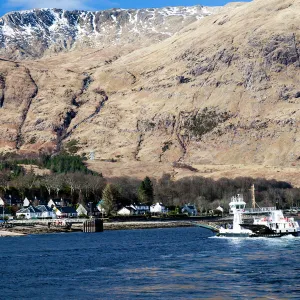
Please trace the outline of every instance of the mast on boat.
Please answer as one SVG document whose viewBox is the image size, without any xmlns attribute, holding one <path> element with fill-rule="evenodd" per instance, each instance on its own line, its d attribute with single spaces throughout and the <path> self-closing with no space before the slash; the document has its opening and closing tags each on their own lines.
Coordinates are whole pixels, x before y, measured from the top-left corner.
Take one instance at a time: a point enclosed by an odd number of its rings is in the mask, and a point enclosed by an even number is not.
<svg viewBox="0 0 300 300">
<path fill-rule="evenodd" d="M 256 207 L 255 194 L 255 187 L 253 183 L 251 187 L 252 202 L 252 208 L 255 208 Z"/>
</svg>

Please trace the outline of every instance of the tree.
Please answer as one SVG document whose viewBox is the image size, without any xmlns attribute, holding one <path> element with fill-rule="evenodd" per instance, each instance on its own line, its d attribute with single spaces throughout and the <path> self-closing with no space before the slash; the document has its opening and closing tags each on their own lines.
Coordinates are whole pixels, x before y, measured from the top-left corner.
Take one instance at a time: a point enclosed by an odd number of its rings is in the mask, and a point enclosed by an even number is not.
<svg viewBox="0 0 300 300">
<path fill-rule="evenodd" d="M 40 181 L 40 184 L 46 188 L 48 192 L 49 198 L 51 195 L 51 191 L 55 191 L 56 195 L 57 198 L 59 194 L 59 193 L 62 189 L 64 185 L 65 178 L 66 177 L 61 174 L 50 174 L 52 175 L 47 175 L 43 177 Z"/>
<path fill-rule="evenodd" d="M 3 191 L 5 195 L 6 192 L 9 188 L 9 181 L 10 183 L 9 172 L 7 171 L 4 171 L 0 172 L 0 190 L 4 190 Z"/>
<path fill-rule="evenodd" d="M 103 207 L 107 214 L 108 215 L 109 215 L 116 212 L 118 207 L 118 201 L 119 195 L 118 191 L 115 186 L 111 184 L 107 184 L 104 189 L 103 192 L 102 196 L 103 200 Z"/>
<path fill-rule="evenodd" d="M 52 189 L 54 189 L 56 193 L 56 196 L 58 199 L 59 193 L 63 187 L 64 185 L 64 176 L 63 176 L 60 174 L 56 175 L 56 174 L 52 176 L 52 180 L 51 185 L 52 185 Z"/>
<path fill-rule="evenodd" d="M 153 186 L 151 181 L 149 177 L 145 177 L 145 178 L 141 183 L 138 190 L 138 195 L 139 201 L 143 203 L 148 203 L 146 204 L 151 205 L 153 202 L 154 195 L 153 190 Z"/>
<path fill-rule="evenodd" d="M 88 193 L 93 195 L 94 201 L 98 202 L 101 198 L 100 195 L 101 195 L 103 190 L 105 186 L 105 179 L 102 177 L 98 175 L 85 175 L 87 178 L 87 185 L 85 188 L 85 196 L 87 200 L 88 198 Z"/>
<path fill-rule="evenodd" d="M 40 184 L 46 188 L 48 192 L 49 197 L 51 196 L 52 186 L 51 181 L 52 183 L 52 176 L 50 175 L 46 175 L 40 180 Z"/>
</svg>

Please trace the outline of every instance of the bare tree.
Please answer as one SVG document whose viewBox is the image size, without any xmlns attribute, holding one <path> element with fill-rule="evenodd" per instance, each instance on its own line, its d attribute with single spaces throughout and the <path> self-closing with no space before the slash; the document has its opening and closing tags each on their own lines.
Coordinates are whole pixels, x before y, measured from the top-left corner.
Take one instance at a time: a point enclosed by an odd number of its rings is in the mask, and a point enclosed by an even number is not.
<svg viewBox="0 0 300 300">
<path fill-rule="evenodd" d="M 51 182 L 52 184 L 52 175 L 47 175 L 43 177 L 40 181 L 40 185 L 44 186 L 47 189 L 49 197 L 51 197 L 52 186 Z"/>
<path fill-rule="evenodd" d="M 54 174 L 56 175 L 52 175 L 51 180 L 52 178 L 51 182 L 52 188 L 54 191 L 55 189 L 56 195 L 57 198 L 59 195 L 59 193 L 62 189 L 64 185 L 64 176 L 61 174 Z"/>
</svg>

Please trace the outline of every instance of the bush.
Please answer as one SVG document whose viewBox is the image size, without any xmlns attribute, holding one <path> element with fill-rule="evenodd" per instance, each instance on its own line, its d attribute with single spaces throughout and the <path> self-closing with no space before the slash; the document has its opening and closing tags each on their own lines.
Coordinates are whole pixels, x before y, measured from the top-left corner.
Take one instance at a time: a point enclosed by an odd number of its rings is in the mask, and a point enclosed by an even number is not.
<svg viewBox="0 0 300 300">
<path fill-rule="evenodd" d="M 78 141 L 73 139 L 73 140 L 70 141 L 66 143 L 65 147 L 66 151 L 72 154 L 73 154 L 77 153 L 80 148 L 78 146 Z"/>
<path fill-rule="evenodd" d="M 215 128 L 221 123 L 225 122 L 229 117 L 229 114 L 226 112 L 222 113 L 218 113 L 214 110 L 213 109 L 209 110 L 208 108 L 205 108 L 202 112 L 192 117 L 190 121 L 186 126 L 189 131 L 195 136 L 199 138 L 200 138 L 207 133 L 212 131 Z"/>
</svg>

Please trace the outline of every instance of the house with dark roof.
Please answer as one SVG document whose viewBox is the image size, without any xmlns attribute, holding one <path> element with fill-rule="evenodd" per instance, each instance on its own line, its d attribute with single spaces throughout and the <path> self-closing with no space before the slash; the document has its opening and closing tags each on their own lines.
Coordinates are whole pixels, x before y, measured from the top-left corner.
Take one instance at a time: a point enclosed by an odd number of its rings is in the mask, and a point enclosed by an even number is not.
<svg viewBox="0 0 300 300">
<path fill-rule="evenodd" d="M 78 214 L 75 208 L 73 207 L 65 206 L 63 207 L 58 207 L 54 208 L 54 211 L 57 217 L 60 218 L 74 218 L 78 217 Z"/>
<path fill-rule="evenodd" d="M 56 215 L 52 208 L 51 208 L 46 205 L 39 205 L 35 207 L 42 212 L 40 217 L 42 218 L 55 219 L 56 217 Z"/>
<path fill-rule="evenodd" d="M 41 211 L 35 207 L 31 205 L 29 207 L 23 208 L 17 211 L 16 214 L 17 218 L 30 219 L 34 219 L 41 218 L 42 214 L 42 211 Z"/>
<path fill-rule="evenodd" d="M 55 208 L 67 206 L 71 204 L 71 201 L 67 199 L 62 199 L 62 198 L 60 199 L 50 199 L 47 204 L 48 207 L 52 208 L 57 207 Z"/>
<path fill-rule="evenodd" d="M 196 216 L 198 212 L 197 213 L 197 209 L 195 205 L 190 204 L 186 204 L 182 207 L 181 212 L 184 214 L 186 214 L 190 216 Z"/>
<path fill-rule="evenodd" d="M 150 207 L 148 205 L 144 204 L 131 204 L 130 207 L 133 207 L 131 208 L 135 209 L 135 214 L 138 215 L 144 215 L 150 213 Z"/>
</svg>

